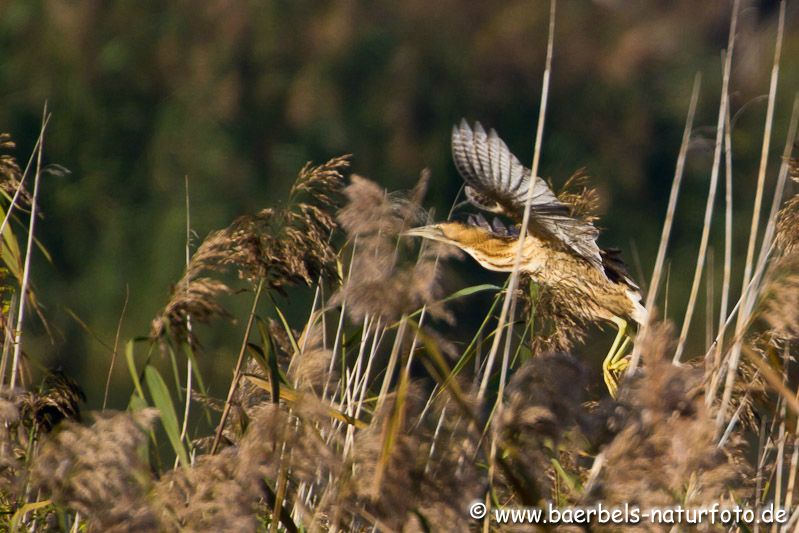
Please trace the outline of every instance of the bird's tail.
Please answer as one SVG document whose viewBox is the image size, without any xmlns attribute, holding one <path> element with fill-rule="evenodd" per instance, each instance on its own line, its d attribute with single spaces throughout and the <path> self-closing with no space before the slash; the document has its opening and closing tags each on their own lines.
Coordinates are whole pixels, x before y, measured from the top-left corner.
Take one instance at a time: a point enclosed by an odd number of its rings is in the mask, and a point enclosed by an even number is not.
<svg viewBox="0 0 799 533">
<path fill-rule="evenodd" d="M 648 311 L 641 303 L 641 294 L 636 292 L 628 291 L 628 297 L 633 305 L 633 309 L 630 315 L 633 320 L 640 325 L 644 325 L 648 319 Z"/>
</svg>

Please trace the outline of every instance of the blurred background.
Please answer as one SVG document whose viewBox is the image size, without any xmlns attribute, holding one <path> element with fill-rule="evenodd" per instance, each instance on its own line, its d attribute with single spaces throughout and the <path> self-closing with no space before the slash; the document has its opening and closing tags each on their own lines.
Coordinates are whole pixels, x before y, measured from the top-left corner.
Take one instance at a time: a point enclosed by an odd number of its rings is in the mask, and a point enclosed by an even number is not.
<svg viewBox="0 0 799 533">
<path fill-rule="evenodd" d="M 540 0 L 481 1 L 227 0 L 161 2 L 137 0 L 0 0 L 0 131 L 10 132 L 18 144 L 16 155 L 24 166 L 37 138 L 45 101 L 53 114 L 45 140 L 45 160 L 71 169 L 71 176 L 46 178 L 39 201 L 44 214 L 36 230 L 53 259 L 34 253 L 33 279 L 53 336 L 31 317 L 24 349 L 43 367 L 61 367 L 85 386 L 90 409 L 99 406 L 119 316 L 129 293 L 121 339 L 144 335 L 185 265 L 185 181 L 188 176 L 195 243 L 241 214 L 280 204 L 301 165 L 352 152 L 353 170 L 391 189 L 411 188 L 423 167 L 433 170 L 427 202 L 443 218 L 462 183 L 450 161 L 450 129 L 462 116 L 495 128 L 524 163 L 531 160 L 546 44 L 549 2 Z M 694 134 L 670 249 L 666 315 L 681 323 L 696 258 L 711 167 L 721 79 L 721 50 L 726 47 L 732 1 L 596 0 L 558 3 L 551 91 L 540 174 L 558 184 L 584 166 L 602 195 L 601 245 L 621 247 L 634 276 L 643 282 L 651 275 L 694 77 L 701 72 L 702 86 Z M 733 130 L 735 260 L 742 267 L 761 145 L 779 2 L 743 0 L 730 84 Z M 789 3 L 765 205 L 778 170 L 794 95 L 799 85 L 799 8 Z M 226 333 L 203 331 L 203 369 L 227 383 L 236 355 L 223 341 Z M 453 289 L 482 280 L 503 281 L 465 261 L 450 265 Z M 132 387 L 123 359 L 115 371 L 111 406 L 123 407 Z M 484 300 L 474 298 L 455 309 L 464 327 L 484 316 Z M 713 225 L 714 284 L 721 283 L 722 216 Z M 284 304 L 302 322 L 312 293 L 295 290 Z M 698 350 L 704 345 L 704 305 L 700 299 L 690 342 Z M 228 324 L 231 339 L 241 334 L 242 324 Z M 733 286 L 738 293 L 741 269 L 735 268 Z M 716 209 L 724 208 L 722 188 Z"/>
</svg>

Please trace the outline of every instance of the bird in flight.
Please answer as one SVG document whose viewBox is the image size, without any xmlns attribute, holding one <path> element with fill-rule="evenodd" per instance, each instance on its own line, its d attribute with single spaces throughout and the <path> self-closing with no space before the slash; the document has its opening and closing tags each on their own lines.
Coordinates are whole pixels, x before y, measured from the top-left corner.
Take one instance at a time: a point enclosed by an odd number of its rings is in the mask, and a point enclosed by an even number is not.
<svg viewBox="0 0 799 533">
<path fill-rule="evenodd" d="M 617 250 L 603 250 L 597 244 L 598 230 L 591 222 L 571 214 L 569 205 L 561 202 L 542 178 L 536 176 L 517 159 L 492 128 L 488 133 L 478 121 L 472 127 L 464 119 L 452 131 L 452 149 L 455 166 L 465 181 L 465 194 L 469 203 L 484 211 L 507 217 L 521 224 L 528 195 L 532 187 L 529 223 L 522 247 L 520 270 L 538 284 L 563 296 L 562 301 L 569 301 L 570 311 L 585 321 L 609 321 L 617 327 L 618 333 L 603 363 L 603 377 L 611 395 L 615 396 L 618 385 L 616 376 L 626 365 L 624 354 L 631 340 L 627 334 L 628 318 L 642 325 L 646 321 L 647 313 L 641 302 L 640 290 L 627 272 Z M 444 222 L 411 229 L 405 235 L 422 237 L 456 246 L 470 255 L 486 269 L 502 272 L 512 272 L 519 243 L 518 227 L 507 227 L 496 219 L 492 225 L 482 215 L 468 217 L 467 222 Z"/>
</svg>

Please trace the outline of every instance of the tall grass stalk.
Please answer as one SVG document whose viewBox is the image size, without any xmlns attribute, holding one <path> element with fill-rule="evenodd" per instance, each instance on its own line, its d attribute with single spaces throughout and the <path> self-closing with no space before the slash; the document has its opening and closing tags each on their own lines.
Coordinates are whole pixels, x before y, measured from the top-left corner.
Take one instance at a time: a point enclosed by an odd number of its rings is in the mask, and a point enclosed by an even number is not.
<svg viewBox="0 0 799 533">
<path fill-rule="evenodd" d="M 793 502 L 793 497 L 796 485 L 797 473 L 799 470 L 799 426 L 794 425 L 792 440 L 792 451 L 787 483 L 783 507 L 785 509 L 790 509 Z M 799 388 L 795 397 L 799 398 Z"/>
<path fill-rule="evenodd" d="M 180 440 L 187 440 L 187 445 L 191 444 L 187 439 L 193 385 L 192 381 L 193 377 L 193 365 L 191 357 L 186 357 L 186 377 L 184 410 L 180 436 Z M 191 216 L 189 186 L 189 177 L 185 174 L 184 180 L 185 216 L 185 244 L 184 248 L 185 256 L 185 269 L 189 268 L 191 257 Z M 189 313 L 186 318 L 186 327 L 190 336 L 192 334 L 193 324 Z M 190 279 L 187 278 L 185 290 L 188 295 Z"/>
<path fill-rule="evenodd" d="M 51 115 L 47 115 L 44 120 L 38 136 L 24 170 L 7 209 L 5 216 L 0 224 L 0 236 L 3 235 L 10 220 L 13 212 L 17 205 L 20 195 L 24 189 L 24 184 L 32 164 L 39 151 L 40 147 L 43 142 L 46 129 Z"/>
<path fill-rule="evenodd" d="M 376 412 L 381 410 L 390 386 L 400 355 L 400 349 L 407 325 L 408 318 L 404 314 L 400 320 L 389 357 L 385 371 L 382 384 L 378 394 L 375 410 Z"/>
<path fill-rule="evenodd" d="M 780 3 L 780 13 L 775 46 L 774 58 L 770 78 L 770 83 L 766 117 L 761 148 L 761 152 L 754 203 L 742 283 L 742 287 L 746 287 L 749 282 L 753 268 L 754 256 L 759 227 L 771 139 L 778 81 L 785 21 L 785 4 L 784 0 Z M 739 314 L 739 327 L 744 318 Z"/>
<path fill-rule="evenodd" d="M 785 17 L 785 5 L 784 0 L 781 4 L 775 46 L 774 58 L 771 71 L 769 92 L 757 182 L 742 282 L 742 298 L 741 309 L 737 316 L 735 341 L 733 345 L 726 371 L 725 386 L 720 407 L 717 413 L 716 426 L 719 434 L 725 420 L 740 357 L 742 332 L 749 317 L 750 301 L 750 294 L 755 294 L 748 290 L 752 273 L 756 243 L 758 236 L 767 167 L 772 131 L 781 56 Z M 761 261 L 766 259 L 761 253 Z M 715 395 L 715 388 L 711 394 Z"/>
<path fill-rule="evenodd" d="M 711 246 L 708 250 L 707 260 L 708 266 L 706 273 L 705 280 L 705 350 L 709 352 L 714 336 L 713 328 L 714 326 L 714 296 L 715 282 L 714 278 L 715 260 L 714 248 Z"/>
<path fill-rule="evenodd" d="M 701 86 L 701 73 L 696 73 L 694 80 L 681 143 L 678 155 L 666 213 L 654 267 L 647 295 L 645 307 L 650 311 L 654 309 L 665 263 L 667 249 L 672 229 L 679 194 L 684 173 L 685 163 L 690 142 L 694 119 Z M 626 375 L 630 376 L 635 372 L 640 360 L 640 345 L 635 343 Z M 650 323 L 646 322 L 642 327 L 638 335 L 645 336 Z M 664 309 L 665 314 L 668 309 Z"/>
<path fill-rule="evenodd" d="M 728 103 L 725 133 L 725 218 L 723 279 L 722 283 L 718 330 L 720 334 L 720 340 L 716 345 L 713 364 L 713 380 L 717 379 L 718 374 L 716 370 L 721 362 L 723 343 L 723 331 L 727 316 L 731 283 L 732 265 L 732 251 L 733 217 L 732 213 L 733 201 L 732 195 L 733 187 L 732 144 L 732 124 L 730 116 L 729 101 Z M 712 345 L 707 349 L 709 353 Z"/>
<path fill-rule="evenodd" d="M 732 122 L 728 103 L 727 113 L 724 137 L 724 164 L 725 168 L 724 185 L 724 276 L 722 281 L 718 331 L 716 338 L 707 348 L 705 357 L 709 357 L 713 352 L 713 372 L 710 378 L 709 390 L 715 391 L 718 386 L 724 343 L 724 333 L 728 319 L 727 308 L 729 306 L 730 288 L 732 277 L 732 148 Z M 713 400 L 714 394 L 708 394 L 705 398 L 705 405 L 709 408 Z"/>
<path fill-rule="evenodd" d="M 339 359 L 339 351 L 342 350 L 341 342 L 343 337 L 343 331 L 345 320 L 347 303 L 345 299 L 341 304 L 336 331 L 334 338 L 332 352 L 321 398 L 323 401 L 327 399 L 328 390 L 330 385 L 330 379 L 333 374 L 335 366 Z M 354 262 L 358 243 L 357 236 L 353 241 L 348 270 L 345 282 L 351 281 L 352 266 Z M 335 398 L 335 390 L 331 395 Z"/>
<path fill-rule="evenodd" d="M 723 139 L 728 108 L 729 88 L 729 82 L 736 35 L 740 0 L 734 0 L 729 32 L 727 52 L 725 54 L 719 112 L 717 124 L 713 164 L 705 209 L 702 234 L 689 298 L 676 350 L 673 358 L 674 364 L 679 363 L 684 349 L 696 303 L 703 272 L 709 240 L 719 174 Z"/>
<path fill-rule="evenodd" d="M 248 341 L 256 315 L 256 311 L 264 285 L 264 281 L 262 277 L 258 282 L 253 298 L 252 306 L 249 314 L 247 324 L 245 328 L 239 353 L 236 364 L 234 369 L 233 376 L 225 402 L 220 420 L 216 430 L 210 452 L 211 456 L 218 451 L 222 436 L 232 404 L 232 400 L 241 379 L 242 369 L 247 349 Z"/>
<path fill-rule="evenodd" d="M 2 355 L 0 358 L 0 388 L 4 387 L 7 366 L 11 348 L 14 340 L 14 331 L 12 323 L 9 319 L 4 325 L 3 330 L 3 340 Z M 8 310 L 8 316 L 11 317 L 15 316 L 16 312 L 16 307 L 18 300 L 18 295 L 16 293 L 12 295 Z"/>
<path fill-rule="evenodd" d="M 109 365 L 103 397 L 102 409 L 106 409 L 111 381 L 118 353 L 122 327 L 126 313 L 129 300 L 129 288 L 126 284 L 125 297 L 119 319 L 117 323 L 111 361 Z"/>
<path fill-rule="evenodd" d="M 779 420 L 779 426 L 777 436 L 777 454 L 774 466 L 775 480 L 775 488 L 774 501 L 778 502 L 782 501 L 783 479 L 783 473 L 785 453 L 785 446 L 787 437 L 786 428 L 787 409 L 785 400 L 780 398 L 778 404 L 777 415 L 774 420 Z M 783 383 L 787 385 L 788 381 L 788 368 L 790 361 L 790 355 L 787 346 L 783 348 L 783 371 L 782 375 Z"/>
<path fill-rule="evenodd" d="M 47 104 L 45 104 L 42 119 L 42 126 L 40 132 L 40 139 L 36 153 L 36 168 L 34 176 L 34 187 L 31 201 L 31 205 L 27 244 L 20 290 L 19 306 L 14 337 L 14 347 L 9 388 L 13 390 L 16 386 L 20 362 L 22 334 L 22 326 L 25 314 L 31 267 L 32 251 L 35 245 L 34 238 L 35 221 L 38 214 L 38 197 L 42 166 L 42 158 L 45 128 L 50 116 L 47 110 Z"/>
<path fill-rule="evenodd" d="M 507 334 L 508 341 L 512 336 L 512 330 L 513 314 L 508 313 L 512 306 L 515 311 L 515 301 L 523 248 L 523 243 L 527 233 L 530 218 L 534 187 L 530 186 L 528 190 L 522 222 L 520 228 L 516 255 L 507 290 L 496 328 L 497 333 L 494 338 L 478 394 L 478 399 L 483 399 L 486 391 L 506 321 L 511 317 Z M 531 172 L 531 180 L 535 179 L 538 174 L 543 137 L 544 125 L 548 100 L 553 54 L 556 5 L 556 0 L 551 0 L 548 33 L 547 50 L 542 85 L 542 90 Z M 505 349 L 497 402 L 501 404 L 510 350 L 509 346 Z"/>
<path fill-rule="evenodd" d="M 768 263 L 769 258 L 776 244 L 771 238 L 767 249 L 763 250 L 758 260 L 756 273 L 743 291 L 739 301 L 740 307 L 736 329 L 734 342 L 731 348 L 726 372 L 725 383 L 721 404 L 717 413 L 716 423 L 717 431 L 723 426 L 736 377 L 742 348 L 743 336 L 750 321 L 758 290 L 760 281 Z M 796 136 L 799 119 L 799 95 L 794 100 L 793 110 L 790 119 L 784 154 L 790 155 L 793 142 Z M 786 155 L 780 171 L 781 175 L 788 172 L 788 163 Z M 782 196 L 782 192 L 775 190 L 775 195 Z M 764 377 L 769 378 L 768 372 L 763 370 Z M 711 390 L 711 394 L 715 396 L 715 390 Z M 784 181 L 784 176 L 777 181 Z M 772 378 L 770 384 L 775 383 Z"/>
</svg>

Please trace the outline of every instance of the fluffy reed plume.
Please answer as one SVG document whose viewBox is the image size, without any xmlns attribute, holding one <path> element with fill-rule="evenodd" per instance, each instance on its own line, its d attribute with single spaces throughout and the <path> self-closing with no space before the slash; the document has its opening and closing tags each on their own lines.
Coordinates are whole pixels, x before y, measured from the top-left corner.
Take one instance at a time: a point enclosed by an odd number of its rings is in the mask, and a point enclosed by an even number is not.
<svg viewBox="0 0 799 533">
<path fill-rule="evenodd" d="M 409 195 L 389 194 L 374 182 L 356 175 L 351 176 L 351 183 L 343 190 L 348 202 L 338 213 L 338 220 L 354 246 L 354 254 L 347 281 L 331 302 L 335 305 L 346 301 L 347 310 L 352 320 L 361 321 L 366 314 L 392 320 L 427 305 L 429 313 L 437 318 L 452 319 L 437 301 L 441 294 L 438 261 L 458 254 L 454 247 L 431 243 L 423 247 L 418 258 L 408 258 L 413 241 L 398 238 L 402 232 L 424 220 L 425 215 L 419 204 L 427 189 L 428 173 L 423 173 L 418 184 Z"/>
<path fill-rule="evenodd" d="M 133 413 L 97 414 L 93 426 L 85 427 L 69 422 L 53 438 L 46 442 L 34 463 L 33 478 L 39 487 L 55 502 L 80 512 L 87 521 L 89 531 L 157 531 L 157 522 L 145 496 L 151 484 L 151 476 L 143 455 L 147 442 L 147 433 L 157 414 L 149 409 Z"/>
<path fill-rule="evenodd" d="M 6 153 L 0 153 L 0 190 L 12 198 L 19 188 L 18 200 L 21 200 L 21 203 L 29 205 L 31 199 L 30 195 L 26 189 L 22 187 L 20 182 L 22 174 L 21 170 L 16 160 L 13 156 Z M 6 151 L 13 150 L 16 146 L 8 133 L 0 133 L 0 151 Z"/>
<path fill-rule="evenodd" d="M 582 411 L 580 404 L 584 387 L 584 378 L 581 366 L 572 356 L 561 353 L 552 353 L 534 357 L 523 364 L 515 373 L 508 386 L 504 409 L 496 427 L 499 442 L 511 469 L 534 486 L 528 488 L 535 492 L 535 500 L 550 497 L 552 468 L 551 459 L 558 456 L 558 444 L 567 432 L 576 427 Z M 521 503 L 510 487 L 507 496 Z"/>
<path fill-rule="evenodd" d="M 322 503 L 323 510 L 333 524 L 348 530 L 356 530 L 374 524 L 381 528 L 399 531 L 409 522 L 424 525 L 417 530 L 467 530 L 469 523 L 465 511 L 469 502 L 480 496 L 483 490 L 473 458 L 478 437 L 467 432 L 467 423 L 457 417 L 458 409 L 451 405 L 446 413 L 442 412 L 445 402 L 439 402 L 430 408 L 424 418 L 420 419 L 425 403 L 420 386 L 411 384 L 407 394 L 400 403 L 398 395 L 388 399 L 381 410 L 375 414 L 369 427 L 357 434 L 354 445 L 354 454 L 345 465 L 337 484 L 330 489 Z M 399 424 L 394 438 L 389 441 L 386 434 L 393 422 Z M 398 417 L 395 408 L 402 411 Z"/>
<path fill-rule="evenodd" d="M 200 457 L 192 468 L 183 470 L 173 470 L 163 477 L 154 492 L 157 501 L 161 504 L 161 520 L 173 530 L 194 531 L 231 529 L 241 531 L 254 530 L 256 525 L 255 508 L 250 503 L 248 495 L 244 493 L 236 478 L 235 463 L 235 452 L 227 450 L 218 455 Z"/>
<path fill-rule="evenodd" d="M 217 455 L 202 456 L 191 468 L 179 468 L 168 472 L 159 480 L 154 480 L 144 459 L 148 432 L 156 415 L 154 410 L 100 415 L 90 428 L 70 423 L 51 440 L 46 443 L 34 462 L 33 477 L 38 487 L 58 504 L 80 512 L 86 520 L 90 531 L 159 531 L 180 529 L 184 531 L 253 531 L 259 519 L 269 515 L 275 500 L 275 493 L 265 480 L 285 479 L 287 486 L 285 493 L 293 496 L 300 482 L 313 483 L 326 481 L 339 462 L 318 432 L 326 423 L 325 414 L 311 405 L 298 401 L 290 412 L 279 405 L 267 405 L 254 410 L 248 428 L 236 446 L 230 446 Z M 13 419 L 15 412 L 5 409 Z M 6 486 L 13 481 L 5 477 Z"/>
<path fill-rule="evenodd" d="M 740 358 L 737 369 L 737 374 L 730 398 L 729 412 L 736 414 L 741 427 L 756 432 L 758 431 L 762 413 L 774 408 L 774 399 L 770 395 L 771 390 L 753 362 L 747 358 Z M 768 360 L 769 355 L 774 353 L 774 339 L 769 333 L 763 333 L 756 335 L 748 336 L 745 340 L 745 344 L 755 353 Z M 712 410 L 718 409 L 721 404 L 720 395 L 715 398 Z M 710 375 L 708 371 L 713 362 L 709 361 L 706 369 L 706 378 Z M 720 386 L 724 386 L 722 373 Z M 726 371 L 726 366 L 721 368 Z M 712 369 L 716 372 L 720 369 Z"/>
<path fill-rule="evenodd" d="M 168 332 L 177 343 L 187 341 L 196 346 L 196 338 L 189 329 L 189 319 L 199 323 L 208 323 L 214 318 L 227 316 L 227 312 L 218 301 L 219 297 L 233 291 L 225 282 L 201 274 L 206 273 L 221 274 L 231 267 L 236 269 L 240 277 L 253 282 L 263 279 L 267 288 L 283 292 L 286 287 L 300 284 L 311 285 L 320 277 L 331 278 L 336 274 L 336 251 L 329 242 L 336 225 L 332 215 L 337 195 L 343 180 L 341 172 L 348 166 L 348 156 L 342 156 L 318 166 L 306 164 L 300 172 L 290 192 L 289 207 L 279 210 L 265 209 L 256 214 L 239 217 L 229 227 L 210 234 L 194 254 L 181 279 L 173 288 L 170 300 L 151 325 L 151 338 L 162 338 Z"/>
<path fill-rule="evenodd" d="M 86 400 L 84 393 L 76 382 L 61 372 L 51 372 L 45 379 L 38 391 L 21 393 L 18 397 L 20 401 L 18 403 L 22 419 L 36 423 L 38 430 L 48 432 L 63 420 L 81 421 L 80 404 Z"/>
<path fill-rule="evenodd" d="M 768 325 L 770 332 L 776 340 L 793 341 L 799 333 L 799 193 L 788 200 L 778 214 L 776 235 L 775 240 L 781 255 L 770 267 L 761 294 L 761 315 Z M 799 182 L 799 158 L 792 158 L 789 162 L 789 175 L 795 181 Z"/>
<path fill-rule="evenodd" d="M 295 383 L 298 389 L 321 395 L 326 382 L 335 381 L 336 376 L 329 376 L 330 362 L 332 355 L 332 351 L 324 346 L 321 329 L 318 327 L 313 329 L 307 339 L 303 338 L 299 339 L 300 352 L 296 358 L 292 360 L 289 366 L 288 376 L 291 382 Z"/>
<path fill-rule="evenodd" d="M 589 324 L 576 304 L 582 300 L 583 295 L 569 293 L 567 285 L 557 291 L 552 291 L 540 286 L 532 286 L 533 282 L 528 279 L 527 286 L 522 295 L 525 308 L 525 316 L 532 317 L 534 335 L 531 340 L 531 351 L 535 354 L 554 352 L 566 352 L 584 341 Z M 557 195 L 559 200 L 569 207 L 570 215 L 592 223 L 598 219 L 599 197 L 597 190 L 590 185 L 590 176 L 585 173 L 584 169 L 579 169 L 563 185 Z"/>
<path fill-rule="evenodd" d="M 27 475 L 29 465 L 36 460 L 36 441 L 44 434 L 48 433 L 60 422 L 64 420 L 80 421 L 79 404 L 85 400 L 85 396 L 76 383 L 61 373 L 50 373 L 37 391 L 4 391 L 0 397 L 0 506 L 11 505 L 14 500 L 22 495 L 20 491 L 24 489 L 24 480 Z"/>
<path fill-rule="evenodd" d="M 661 323 L 651 326 L 646 337 L 638 340 L 641 344 L 644 371 L 631 382 L 621 398 L 627 412 L 620 431 L 604 451 L 604 465 L 586 499 L 608 505 L 627 503 L 643 507 L 683 505 L 694 506 L 727 502 L 745 482 L 740 459 L 735 443 L 719 449 L 714 436 L 714 414 L 705 407 L 702 368 L 673 366 L 668 359 L 673 343 L 671 324 Z"/>
<path fill-rule="evenodd" d="M 231 288 L 222 281 L 201 275 L 205 272 L 219 273 L 224 271 L 224 264 L 228 259 L 231 242 L 227 230 L 220 230 L 209 235 L 194 253 L 180 281 L 174 285 L 170 299 L 164 308 L 153 321 L 151 327 L 151 338 L 161 338 L 168 333 L 177 343 L 188 342 L 196 346 L 196 339 L 190 330 L 188 318 L 197 323 L 209 323 L 213 318 L 229 316 L 218 300 L 219 296 L 232 292 Z"/>
<path fill-rule="evenodd" d="M 566 181 L 556 195 L 560 201 L 569 207 L 570 215 L 592 223 L 598 219 L 597 213 L 600 201 L 598 192 L 595 188 L 591 186 L 591 178 L 584 169 L 579 169 L 571 176 Z M 550 183 L 550 188 L 554 189 Z"/>
<path fill-rule="evenodd" d="M 281 210 L 265 209 L 253 216 L 240 217 L 229 228 L 233 254 L 227 262 L 236 266 L 240 276 L 252 281 L 263 279 L 267 287 L 282 292 L 286 287 L 302 284 L 310 286 L 321 276 L 329 280 L 336 275 L 336 250 L 330 242 L 336 223 L 331 213 L 335 209 L 338 193 L 343 183 L 342 171 L 349 166 L 349 156 L 342 156 L 315 167 L 308 164 L 302 169 L 289 194 L 289 207 Z"/>
<path fill-rule="evenodd" d="M 472 413 L 479 413 L 479 404 L 465 382 L 461 381 L 458 387 L 463 393 L 462 399 L 467 405 L 458 407 L 447 392 L 436 398 L 425 412 L 421 403 L 410 414 L 411 432 L 425 443 L 423 449 L 427 455 L 416 515 L 428 522 L 431 530 L 462 529 L 448 524 L 462 524 L 465 517 L 464 512 L 470 502 L 482 495 L 485 489 L 485 477 L 478 464 L 482 457 L 478 451 L 479 435 L 461 409 L 465 407 Z"/>
<path fill-rule="evenodd" d="M 584 341 L 589 323 L 582 318 L 584 314 L 579 312 L 574 306 L 581 300 L 566 290 L 553 291 L 541 286 L 534 285 L 532 280 L 527 279 L 527 288 L 522 295 L 525 311 L 523 316 L 532 317 L 534 334 L 530 342 L 532 354 L 540 354 L 552 352 L 566 352 Z"/>
<path fill-rule="evenodd" d="M 794 252 L 778 259 L 772 266 L 760 295 L 761 299 L 759 313 L 768 325 L 769 333 L 776 339 L 787 341 L 795 340 L 799 334 L 799 253 Z"/>
<path fill-rule="evenodd" d="M 777 247 L 781 250 L 783 254 L 788 255 L 795 253 L 799 242 L 799 195 L 795 195 L 788 200 L 780 211 L 777 221 Z"/>
<path fill-rule="evenodd" d="M 790 198 L 784 205 L 778 214 L 776 236 L 776 241 L 777 247 L 781 250 L 783 255 L 790 255 L 796 252 L 799 245 L 799 193 Z M 793 181 L 799 182 L 799 157 L 794 157 L 789 162 L 789 175 Z"/>
<path fill-rule="evenodd" d="M 14 502 L 22 495 L 23 485 L 26 469 L 24 458 L 27 447 L 27 438 L 29 431 L 21 422 L 21 418 L 17 402 L 16 395 L 5 390 L 0 397 L 0 506 L 2 510 L 10 509 Z"/>
<path fill-rule="evenodd" d="M 156 484 L 152 497 L 160 511 L 160 518 L 165 528 L 187 531 L 255 531 L 259 517 L 269 516 L 275 501 L 275 493 L 265 480 L 277 481 L 281 476 L 286 476 L 289 494 L 293 494 L 299 482 L 311 483 L 327 478 L 337 461 L 314 427 L 321 414 L 301 407 L 290 412 L 277 405 L 268 405 L 260 408 L 254 413 L 249 427 L 237 446 L 227 447 L 218 455 L 201 457 L 192 468 L 172 470 Z"/>
</svg>

